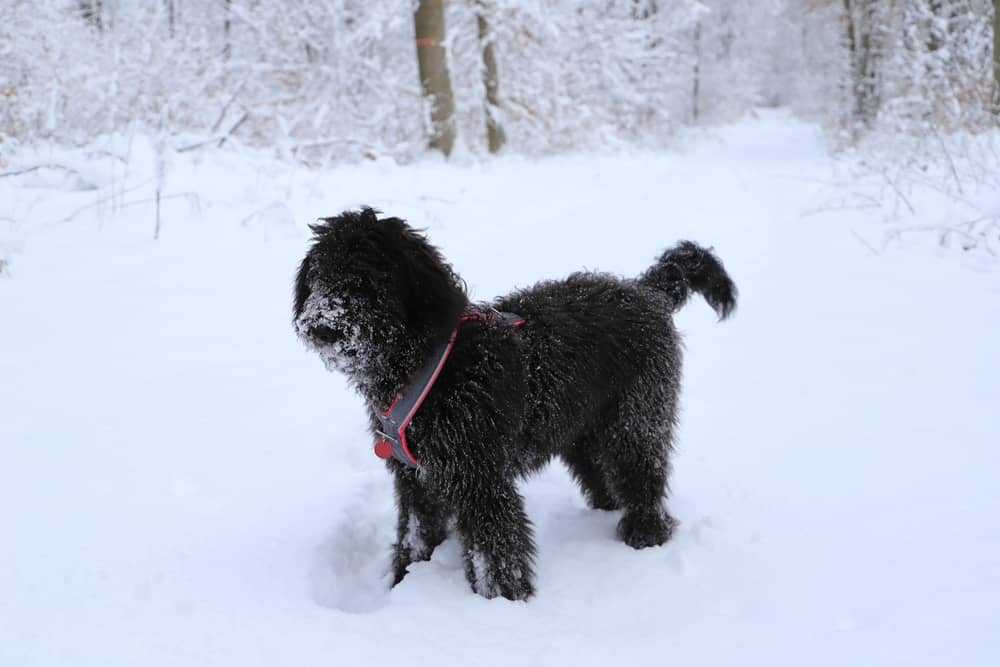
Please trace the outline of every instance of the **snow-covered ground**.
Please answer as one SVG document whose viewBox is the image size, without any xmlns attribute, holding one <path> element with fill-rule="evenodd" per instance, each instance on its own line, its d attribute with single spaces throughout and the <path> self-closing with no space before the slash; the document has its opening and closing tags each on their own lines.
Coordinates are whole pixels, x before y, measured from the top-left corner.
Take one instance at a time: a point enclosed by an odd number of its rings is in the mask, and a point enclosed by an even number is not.
<svg viewBox="0 0 1000 667">
<path fill-rule="evenodd" d="M 967 267 L 919 247 L 875 255 L 853 234 L 879 233 L 871 210 L 825 211 L 830 165 L 818 130 L 773 113 L 691 141 L 676 153 L 447 165 L 432 161 L 407 168 L 379 162 L 318 173 L 228 154 L 178 156 L 169 170 L 168 193 L 194 195 L 166 200 L 162 237 L 153 243 L 151 206 L 142 202 L 113 211 L 105 199 L 113 186 L 124 204 L 150 197 L 145 177 L 109 160 L 92 161 L 78 178 L 51 171 L 0 180 L 1 217 L 19 219 L 9 275 L 0 282 L 0 664 L 7 665 L 538 665 L 1000 665 L 1000 352 L 1000 270 Z M 479 298 L 584 267 L 637 275 L 664 246 L 684 237 L 714 245 L 742 291 L 736 318 L 719 325 L 702 301 L 693 301 L 677 318 L 687 346 L 682 418 L 671 505 L 683 526 L 667 546 L 635 552 L 613 538 L 617 514 L 589 511 L 564 469 L 557 464 L 523 486 L 539 545 L 537 596 L 527 603 L 480 599 L 468 590 L 451 540 L 390 592 L 384 575 L 392 533 L 392 492 L 386 472 L 371 452 L 359 399 L 296 340 L 289 323 L 290 284 L 313 218 L 366 202 L 426 227 Z"/>
</svg>

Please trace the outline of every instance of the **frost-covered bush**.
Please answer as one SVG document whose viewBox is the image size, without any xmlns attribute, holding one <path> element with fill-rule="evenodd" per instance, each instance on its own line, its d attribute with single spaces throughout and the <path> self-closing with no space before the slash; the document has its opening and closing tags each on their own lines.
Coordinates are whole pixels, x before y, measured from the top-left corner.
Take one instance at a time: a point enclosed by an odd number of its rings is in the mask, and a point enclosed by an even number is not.
<svg viewBox="0 0 1000 667">
<path fill-rule="evenodd" d="M 881 76 L 885 103 L 879 119 L 885 129 L 925 136 L 934 130 L 949 132 L 958 129 L 980 130 L 993 127 L 996 122 L 991 102 L 993 92 L 992 39 L 992 0 L 901 0 L 893 12 L 888 13 L 883 45 L 885 62 Z"/>
<path fill-rule="evenodd" d="M 448 60 L 457 108 L 454 121 L 461 141 L 471 152 L 485 152 L 485 96 L 477 12 L 487 10 L 499 65 L 500 106 L 496 111 L 513 152 L 537 154 L 574 149 L 663 144 L 680 124 L 726 122 L 758 106 L 784 105 L 841 129 L 849 141 L 874 128 L 909 134 L 990 126 L 992 0 L 452 0 L 446 3 Z M 412 0 L 6 0 L 0 4 L 0 160 L 20 146 L 41 140 L 80 145 L 102 135 L 166 134 L 174 149 L 237 143 L 268 149 L 288 158 L 318 163 L 389 155 L 406 161 L 425 150 L 429 105 L 418 82 Z M 855 96 L 860 87 L 872 92 L 862 119 Z M 870 56 L 861 83 L 857 66 L 860 51 Z"/>
<path fill-rule="evenodd" d="M 386 0 L 376 3 L 359 0 L 212 0 L 180 2 L 173 0 L 9 0 L 0 6 L 0 134 L 24 143 L 43 139 L 78 145 L 102 134 L 165 130 L 174 137 L 175 148 L 226 141 L 269 148 L 293 158 L 322 163 L 385 154 L 405 159 L 424 151 L 427 103 L 422 97 L 416 67 L 412 0 Z M 473 151 L 485 151 L 481 46 L 476 27 L 476 11 L 487 5 L 499 62 L 501 106 L 498 112 L 513 152 L 532 153 L 666 141 L 679 124 L 692 121 L 696 106 L 705 119 L 729 118 L 761 102 L 759 64 L 769 57 L 749 58 L 756 51 L 743 23 L 754 17 L 750 0 L 738 0 L 735 14 L 724 0 L 665 2 L 649 0 L 497 0 L 488 4 L 471 1 L 447 3 L 449 63 L 458 106 L 455 121 L 464 144 Z"/>
</svg>

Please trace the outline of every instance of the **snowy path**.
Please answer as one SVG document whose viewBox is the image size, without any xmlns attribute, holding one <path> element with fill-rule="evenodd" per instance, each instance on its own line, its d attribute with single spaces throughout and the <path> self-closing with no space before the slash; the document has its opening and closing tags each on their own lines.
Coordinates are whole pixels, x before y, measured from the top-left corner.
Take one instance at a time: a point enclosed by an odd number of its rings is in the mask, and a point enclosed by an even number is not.
<svg viewBox="0 0 1000 667">
<path fill-rule="evenodd" d="M 999 273 L 976 273 L 920 252 L 873 257 L 849 234 L 852 226 L 873 225 L 861 212 L 802 217 L 817 204 L 828 165 L 818 131 L 774 114 L 720 132 L 675 154 L 621 158 L 507 159 L 488 167 L 368 165 L 319 174 L 247 166 L 230 157 L 176 168 L 172 188 L 202 194 L 201 216 L 174 202 L 160 243 L 152 244 L 146 208 L 100 224 L 95 217 L 35 233 L 0 291 L 0 665 L 455 665 L 630 664 L 647 660 L 680 665 L 992 665 L 1000 661 L 1000 428 Z M 561 466 L 554 466 L 524 486 L 539 545 L 537 597 L 527 604 L 483 600 L 468 592 L 453 541 L 389 593 L 383 578 L 391 536 L 392 490 L 364 435 L 359 401 L 296 342 L 288 322 L 290 280 L 306 239 L 298 223 L 365 201 L 425 225 L 479 298 L 585 266 L 636 275 L 662 247 L 686 237 L 714 245 L 742 290 L 740 311 L 721 326 L 702 302 L 693 302 L 677 319 L 687 341 L 686 374 L 672 506 L 684 525 L 668 546 L 636 552 L 613 539 L 616 514 L 589 511 Z M 13 189 L 8 183 L 0 197 L 32 202 L 37 216 L 56 218 L 94 195 Z M 245 228 L 238 221 L 265 207 Z"/>
</svg>

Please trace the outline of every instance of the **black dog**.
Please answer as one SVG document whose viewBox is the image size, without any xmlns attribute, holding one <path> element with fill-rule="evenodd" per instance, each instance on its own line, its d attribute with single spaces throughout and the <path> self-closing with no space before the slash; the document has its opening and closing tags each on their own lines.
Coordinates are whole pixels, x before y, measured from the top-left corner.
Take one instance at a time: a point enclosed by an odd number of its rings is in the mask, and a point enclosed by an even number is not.
<svg viewBox="0 0 1000 667">
<path fill-rule="evenodd" d="M 671 315 L 684 304 L 692 290 L 701 294 L 723 320 L 735 309 L 736 288 L 718 260 L 708 251 L 687 241 L 668 251 L 637 280 L 589 272 L 519 290 L 486 306 L 470 304 L 463 283 L 426 238 L 398 218 L 378 218 L 374 209 L 348 212 L 312 227 L 315 241 L 299 268 L 295 286 L 294 321 L 299 336 L 332 368 L 346 373 L 369 407 L 373 436 L 384 429 L 384 413 L 449 339 L 454 345 L 405 433 L 416 468 L 394 458 L 386 462 L 394 477 L 398 506 L 398 540 L 394 548 L 394 583 L 400 582 L 412 562 L 426 560 L 444 539 L 451 519 L 462 541 L 466 574 L 475 593 L 524 600 L 533 593 L 534 540 L 517 481 L 559 455 L 568 466 L 594 509 L 623 511 L 617 530 L 626 544 L 639 549 L 668 541 L 676 524 L 664 505 L 681 369 L 681 350 Z M 515 326 L 494 314 L 497 310 L 523 317 L 523 326 Z"/>
</svg>

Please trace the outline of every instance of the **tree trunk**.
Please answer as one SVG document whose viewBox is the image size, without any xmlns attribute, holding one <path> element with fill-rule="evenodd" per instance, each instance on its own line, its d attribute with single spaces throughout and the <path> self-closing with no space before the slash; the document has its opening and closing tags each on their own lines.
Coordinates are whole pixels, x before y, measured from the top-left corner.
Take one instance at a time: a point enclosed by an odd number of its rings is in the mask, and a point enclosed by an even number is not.
<svg viewBox="0 0 1000 667">
<path fill-rule="evenodd" d="M 994 111 L 1000 118 L 1000 0 L 994 0 L 993 37 L 993 65 L 994 87 L 994 94 L 993 99 Z"/>
<path fill-rule="evenodd" d="M 174 38 L 176 34 L 176 11 L 175 0 L 166 0 L 168 19 L 168 31 L 170 38 Z"/>
<path fill-rule="evenodd" d="M 103 29 L 103 9 L 101 0 L 80 0 L 79 3 L 81 14 L 84 20 L 94 25 L 99 31 Z"/>
<path fill-rule="evenodd" d="M 645 20 L 650 18 L 657 13 L 658 9 L 657 0 L 633 0 L 632 7 L 632 15 L 635 20 Z"/>
<path fill-rule="evenodd" d="M 692 103 L 692 120 L 693 124 L 697 124 L 699 120 L 700 75 L 701 63 L 701 22 L 700 19 L 695 23 L 693 38 L 694 57 L 693 74 Z"/>
<path fill-rule="evenodd" d="M 445 43 L 446 31 L 444 9 L 444 0 L 420 0 L 414 15 L 419 76 L 424 94 L 431 102 L 431 122 L 429 147 L 434 150 L 439 150 L 447 156 L 451 153 L 455 142 L 454 109 L 454 100 L 448 68 Z"/>
<path fill-rule="evenodd" d="M 477 0 L 477 15 L 478 35 L 482 51 L 483 65 L 483 76 L 486 95 L 486 122 L 488 145 L 490 153 L 498 153 L 506 142 L 506 136 L 499 119 L 499 79 L 495 47 L 495 41 L 491 33 L 490 24 L 486 13 L 491 9 L 486 0 Z"/>
<path fill-rule="evenodd" d="M 880 37 L 878 27 L 883 20 L 889 21 L 888 17 L 881 17 L 879 13 L 880 0 L 868 0 L 866 21 L 867 51 L 865 77 L 867 88 L 867 102 L 868 122 L 871 123 L 875 121 L 882 106 L 883 86 L 882 82 L 883 78 L 884 60 L 886 56 L 885 40 L 884 36 Z"/>
<path fill-rule="evenodd" d="M 228 61 L 231 54 L 231 8 L 232 0 L 225 0 L 224 5 L 224 38 L 223 57 L 224 61 Z"/>
<path fill-rule="evenodd" d="M 876 22 L 876 0 L 843 0 L 845 12 L 845 24 L 850 63 L 850 86 L 852 94 L 854 120 L 868 127 L 875 119 L 879 109 L 878 88 L 878 62 L 874 37 Z"/>
<path fill-rule="evenodd" d="M 878 60 L 874 35 L 876 20 L 875 13 L 876 9 L 874 0 L 865 0 L 863 7 L 861 38 L 861 56 L 859 73 L 860 77 L 862 110 L 862 118 L 866 126 L 871 124 L 877 115 L 879 105 L 878 94 Z"/>
<path fill-rule="evenodd" d="M 929 30 L 928 39 L 928 48 L 929 52 L 934 53 L 940 50 L 945 42 L 945 31 L 940 27 L 935 19 L 943 17 L 944 11 L 944 0 L 929 0 L 929 8 L 932 18 L 932 22 Z"/>
<path fill-rule="evenodd" d="M 852 0 L 843 0 L 844 8 L 844 18 L 849 60 L 849 85 L 851 93 L 852 107 L 852 113 L 856 120 L 862 116 L 862 110 L 860 88 L 858 78 L 858 64 L 859 60 L 858 49 L 858 44 Z"/>
</svg>

